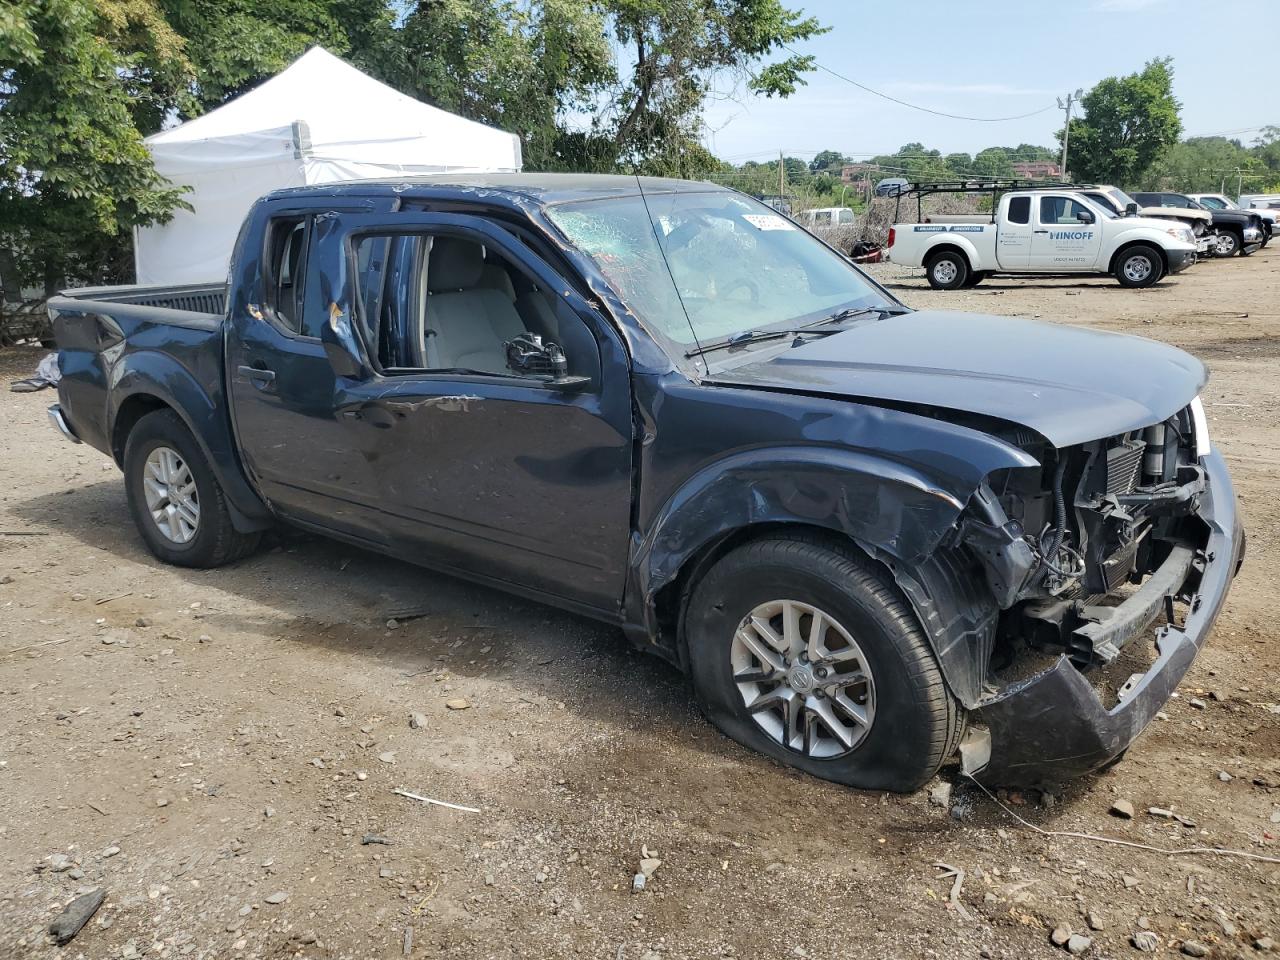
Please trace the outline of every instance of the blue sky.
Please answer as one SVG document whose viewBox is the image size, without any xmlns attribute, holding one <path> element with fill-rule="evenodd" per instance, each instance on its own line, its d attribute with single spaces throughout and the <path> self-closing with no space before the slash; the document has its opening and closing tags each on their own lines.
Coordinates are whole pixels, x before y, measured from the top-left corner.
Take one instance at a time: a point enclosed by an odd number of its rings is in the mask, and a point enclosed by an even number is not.
<svg viewBox="0 0 1280 960">
<path fill-rule="evenodd" d="M 945 119 L 889 103 L 820 71 L 808 75 L 808 85 L 786 100 L 769 100 L 726 90 L 708 106 L 706 145 L 733 163 L 776 156 L 779 149 L 805 158 L 822 149 L 836 149 L 853 156 L 893 152 L 904 143 L 919 141 L 944 153 L 1026 142 L 1053 146 L 1063 118 L 1055 98 L 1109 76 L 1135 72 L 1150 58 L 1167 55 L 1174 57 L 1175 93 L 1183 105 L 1184 136 L 1224 134 L 1250 142 L 1259 126 L 1280 123 L 1280 0 L 984 0 L 928 0 L 868 3 L 852 0 L 788 0 L 832 28 L 831 32 L 797 47 L 831 69 L 898 98 L 941 111 L 978 117 L 1010 117 L 1054 105 L 1051 111 L 1012 122 L 984 123 Z"/>
</svg>

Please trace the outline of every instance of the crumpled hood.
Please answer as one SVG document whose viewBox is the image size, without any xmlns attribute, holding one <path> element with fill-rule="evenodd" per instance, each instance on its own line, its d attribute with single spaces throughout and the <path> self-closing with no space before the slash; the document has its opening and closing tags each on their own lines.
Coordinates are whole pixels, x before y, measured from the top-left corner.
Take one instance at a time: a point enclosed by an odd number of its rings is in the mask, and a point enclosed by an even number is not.
<svg viewBox="0 0 1280 960">
<path fill-rule="evenodd" d="M 1211 211 L 1187 208 L 1159 207 L 1139 207 L 1138 216 L 1142 218 L 1158 220 L 1163 224 L 1172 219 L 1197 219 L 1208 223 L 1212 221 L 1213 215 Z"/>
<path fill-rule="evenodd" d="M 934 406 L 999 418 L 1028 427 L 1062 447 L 1143 427 L 1170 417 L 1198 395 L 1208 378 L 1203 363 L 1177 348 L 1143 338 L 992 315 L 927 310 L 857 324 L 839 333 L 814 339 L 780 353 L 714 373 L 707 378 L 714 383 L 754 386 Z"/>
</svg>

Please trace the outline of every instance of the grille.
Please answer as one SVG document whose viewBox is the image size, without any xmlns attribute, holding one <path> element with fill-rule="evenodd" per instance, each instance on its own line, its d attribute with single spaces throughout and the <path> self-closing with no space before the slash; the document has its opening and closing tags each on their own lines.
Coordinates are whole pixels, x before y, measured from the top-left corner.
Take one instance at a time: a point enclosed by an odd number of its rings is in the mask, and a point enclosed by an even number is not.
<svg viewBox="0 0 1280 960">
<path fill-rule="evenodd" d="M 1106 451 L 1106 483 L 1105 490 L 1108 495 L 1131 493 L 1137 484 L 1142 466 L 1145 443 L 1136 440 L 1122 442 Z"/>
</svg>

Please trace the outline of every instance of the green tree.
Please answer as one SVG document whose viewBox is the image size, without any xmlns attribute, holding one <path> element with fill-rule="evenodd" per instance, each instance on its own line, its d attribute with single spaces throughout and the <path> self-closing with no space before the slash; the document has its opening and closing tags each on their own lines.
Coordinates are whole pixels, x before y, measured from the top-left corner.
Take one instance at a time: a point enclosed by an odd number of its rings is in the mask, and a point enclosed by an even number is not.
<svg viewBox="0 0 1280 960">
<path fill-rule="evenodd" d="M 1080 102 L 1085 116 L 1071 120 L 1068 161 L 1072 177 L 1077 180 L 1115 183 L 1122 186 L 1131 186 L 1140 182 L 1150 166 L 1171 146 L 1177 142 L 1181 133 L 1180 104 L 1172 92 L 1172 58 L 1150 60 L 1141 71 L 1127 76 L 1106 78 L 1091 89 Z"/>
<path fill-rule="evenodd" d="M 1242 180 L 1253 182 L 1255 175 L 1264 174 L 1266 170 L 1263 160 L 1246 149 L 1239 142 L 1220 137 L 1192 138 L 1172 146 L 1149 169 L 1145 185 L 1181 192 L 1218 192 L 1227 182 L 1233 195 L 1236 191 L 1236 184 Z"/>
<path fill-rule="evenodd" d="M 195 68 L 194 103 L 182 113 L 187 117 L 213 108 L 251 89 L 282 70 L 315 43 L 384 79 L 398 64 L 393 12 L 386 0 L 159 0 L 168 21 L 179 35 L 191 39 L 187 52 Z M 124 5 L 137 0 L 118 0 Z"/>
<path fill-rule="evenodd" d="M 973 167 L 973 158 L 967 153 L 952 153 L 945 156 L 944 161 L 950 173 L 957 177 L 968 177 L 972 175 Z"/>
<path fill-rule="evenodd" d="M 0 134 L 0 247 L 24 284 L 40 285 L 50 294 L 69 278 L 111 279 L 127 268 L 131 228 L 168 219 L 181 194 L 156 175 L 138 127 L 139 119 L 154 122 L 177 103 L 178 92 L 191 78 L 181 43 L 146 0 L 97 4 L 86 0 L 20 0 L 0 12 Z"/>
<path fill-rule="evenodd" d="M 841 152 L 833 150 L 824 150 L 817 153 L 809 165 L 809 171 L 815 174 L 843 166 L 847 160 Z"/>
<path fill-rule="evenodd" d="M 1012 178 L 1015 174 L 1013 166 L 1007 150 L 1001 147 L 990 147 L 981 151 L 974 157 L 973 170 L 976 175 L 985 178 Z"/>
</svg>

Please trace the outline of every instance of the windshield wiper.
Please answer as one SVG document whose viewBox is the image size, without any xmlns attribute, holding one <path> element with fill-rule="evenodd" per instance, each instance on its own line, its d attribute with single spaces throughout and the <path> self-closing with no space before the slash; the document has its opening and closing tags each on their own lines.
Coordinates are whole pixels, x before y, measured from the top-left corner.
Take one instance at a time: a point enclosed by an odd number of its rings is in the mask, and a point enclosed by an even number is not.
<svg viewBox="0 0 1280 960">
<path fill-rule="evenodd" d="M 687 358 L 706 354 L 721 349 L 740 347 L 759 342 L 803 335 L 824 336 L 840 332 L 844 328 L 826 329 L 816 329 L 812 326 L 778 330 L 748 330 L 688 351 L 684 354 Z"/>
<path fill-rule="evenodd" d="M 881 316 L 897 316 L 909 312 L 909 309 L 886 306 L 874 307 L 850 308 L 843 309 L 824 318 L 817 323 L 822 324 L 850 319 L 871 314 L 877 314 Z"/>
<path fill-rule="evenodd" d="M 797 328 L 753 330 L 744 331 L 690 350 L 685 353 L 686 358 L 702 355 L 722 349 L 740 347 L 754 343 L 801 335 L 825 336 L 844 331 L 847 327 L 837 327 L 830 329 L 819 329 L 825 325 L 867 315 L 894 316 L 909 312 L 906 308 L 882 307 L 845 308 L 811 323 Z"/>
</svg>

